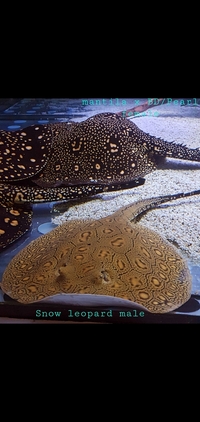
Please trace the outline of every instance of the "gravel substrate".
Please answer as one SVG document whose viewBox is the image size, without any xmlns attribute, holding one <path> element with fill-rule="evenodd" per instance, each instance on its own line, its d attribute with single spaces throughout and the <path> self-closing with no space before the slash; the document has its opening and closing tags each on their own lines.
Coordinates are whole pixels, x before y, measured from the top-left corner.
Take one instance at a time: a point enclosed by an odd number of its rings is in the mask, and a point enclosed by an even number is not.
<svg viewBox="0 0 200 422">
<path fill-rule="evenodd" d="M 89 201 L 71 201 L 67 205 L 71 207 L 64 214 L 54 218 L 53 222 L 58 225 L 67 220 L 78 219 L 88 219 L 93 218 L 98 219 L 111 214 L 121 207 L 143 198 L 151 197 L 182 192 L 187 192 L 199 189 L 200 173 L 200 163 L 196 163 L 182 160 L 167 159 L 164 168 L 157 170 L 146 176 L 146 181 L 144 185 L 134 189 L 117 192 L 102 194 Z M 142 224 L 156 231 L 179 248 L 184 257 L 191 262 L 196 264 L 200 263 L 200 196 L 193 197 L 166 203 L 157 209 L 150 211 L 141 219 L 139 224 Z M 196 148 L 200 146 L 199 132 L 200 132 L 199 108 L 189 107 L 176 107 L 162 106 L 152 110 L 159 112 L 159 117 L 150 117 L 146 116 L 132 119 L 141 129 L 150 134 L 171 142 L 181 143 L 191 148 Z M 107 111 L 119 111 L 111 108 Z M 100 112 L 99 108 L 96 112 Z"/>
</svg>

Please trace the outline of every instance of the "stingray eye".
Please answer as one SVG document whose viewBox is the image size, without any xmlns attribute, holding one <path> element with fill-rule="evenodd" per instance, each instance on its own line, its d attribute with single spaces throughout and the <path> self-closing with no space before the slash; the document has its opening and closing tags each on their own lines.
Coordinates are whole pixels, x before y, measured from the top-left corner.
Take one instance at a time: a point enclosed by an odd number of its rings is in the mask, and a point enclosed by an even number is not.
<svg viewBox="0 0 200 422">
<path fill-rule="evenodd" d="M 111 277 L 109 273 L 110 272 L 103 270 L 105 271 L 101 271 L 101 275 L 100 276 L 102 280 L 102 283 L 110 283 L 111 281 Z"/>
</svg>

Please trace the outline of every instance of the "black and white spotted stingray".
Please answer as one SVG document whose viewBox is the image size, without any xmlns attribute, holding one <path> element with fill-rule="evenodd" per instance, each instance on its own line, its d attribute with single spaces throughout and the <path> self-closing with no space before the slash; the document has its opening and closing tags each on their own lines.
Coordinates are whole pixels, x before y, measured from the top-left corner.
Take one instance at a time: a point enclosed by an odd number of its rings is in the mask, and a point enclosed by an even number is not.
<svg viewBox="0 0 200 422">
<path fill-rule="evenodd" d="M 36 202 L 59 201 L 79 197 L 95 195 L 102 192 L 135 187 L 143 184 L 145 175 L 156 169 L 160 158 L 165 157 L 170 157 L 200 162 L 200 148 L 192 149 L 182 145 L 168 142 L 150 135 L 139 129 L 133 122 L 114 113 L 102 113 L 89 118 L 79 123 L 74 122 L 44 125 L 33 125 L 21 130 L 13 131 L 0 131 L 0 250 L 7 246 L 28 230 L 31 224 L 32 213 L 31 204 Z"/>
</svg>

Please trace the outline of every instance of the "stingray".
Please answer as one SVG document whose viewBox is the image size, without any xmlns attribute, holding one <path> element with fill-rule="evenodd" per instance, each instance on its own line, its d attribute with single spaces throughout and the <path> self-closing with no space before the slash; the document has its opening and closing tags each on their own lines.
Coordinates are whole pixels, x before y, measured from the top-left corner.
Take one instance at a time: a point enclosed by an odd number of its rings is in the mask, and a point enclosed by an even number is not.
<svg viewBox="0 0 200 422">
<path fill-rule="evenodd" d="M 13 131 L 0 131 L 0 250 L 8 246 L 26 232 L 30 227 L 32 219 L 32 203 L 59 201 L 90 196 L 105 192 L 141 186 L 145 181 L 144 176 L 156 169 L 161 161 L 167 157 L 200 162 L 200 148 L 191 149 L 183 145 L 165 141 L 142 131 L 132 122 L 114 113 L 100 113 L 81 122 L 55 123 L 44 125 L 32 125 L 21 130 Z"/>
<path fill-rule="evenodd" d="M 31 242 L 14 257 L 8 265 L 3 275 L 1 286 L 4 293 L 21 303 L 27 304 L 39 301 L 58 294 L 80 294 L 103 295 L 121 298 L 139 304 L 151 313 L 164 313 L 175 310 L 187 301 L 191 295 L 191 276 L 186 262 L 176 248 L 154 231 L 142 226 L 138 221 L 138 217 L 162 203 L 184 197 L 200 194 L 200 189 L 196 191 L 145 199 L 121 208 L 112 215 L 96 220 L 85 220 L 65 222 L 48 233 Z"/>
</svg>

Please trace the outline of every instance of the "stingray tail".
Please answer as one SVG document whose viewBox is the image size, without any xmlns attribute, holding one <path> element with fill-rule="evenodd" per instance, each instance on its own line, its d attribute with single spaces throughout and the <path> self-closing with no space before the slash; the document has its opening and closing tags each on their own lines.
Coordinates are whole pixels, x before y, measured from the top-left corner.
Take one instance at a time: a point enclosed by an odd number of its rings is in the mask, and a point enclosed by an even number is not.
<svg viewBox="0 0 200 422">
<path fill-rule="evenodd" d="M 154 209 L 161 204 L 182 198 L 189 197 L 196 195 L 200 195 L 200 190 L 196 190 L 190 192 L 184 193 L 180 193 L 169 195 L 162 196 L 153 198 L 149 198 L 138 201 L 134 204 L 129 205 L 121 209 L 121 215 L 127 219 L 137 222 L 139 216 L 139 218 L 148 211 L 152 209 Z M 134 214 L 134 219 L 133 217 Z"/>
<path fill-rule="evenodd" d="M 177 144 L 173 142 L 167 142 L 157 138 L 153 138 L 151 146 L 153 154 L 158 157 L 161 156 L 185 160 L 194 161 L 200 162 L 200 148 L 193 149 L 189 148 L 182 144 Z"/>
</svg>

